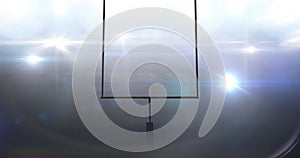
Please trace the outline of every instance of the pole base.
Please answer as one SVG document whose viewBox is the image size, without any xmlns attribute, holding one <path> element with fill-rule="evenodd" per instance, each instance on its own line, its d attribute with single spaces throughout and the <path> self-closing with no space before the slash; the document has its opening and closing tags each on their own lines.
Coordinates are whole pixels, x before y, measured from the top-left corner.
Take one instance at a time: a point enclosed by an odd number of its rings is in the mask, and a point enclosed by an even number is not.
<svg viewBox="0 0 300 158">
<path fill-rule="evenodd" d="M 154 126 L 153 122 L 147 122 L 146 125 L 146 132 L 149 132 L 154 130 Z"/>
</svg>

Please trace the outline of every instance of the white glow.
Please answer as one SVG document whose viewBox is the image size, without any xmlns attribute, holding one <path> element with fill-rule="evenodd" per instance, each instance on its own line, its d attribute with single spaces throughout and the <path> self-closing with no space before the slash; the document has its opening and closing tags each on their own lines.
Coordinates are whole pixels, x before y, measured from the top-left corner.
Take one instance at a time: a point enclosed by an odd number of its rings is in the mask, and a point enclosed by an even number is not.
<svg viewBox="0 0 300 158">
<path fill-rule="evenodd" d="M 124 0 L 107 0 L 106 3 L 106 14 L 107 18 L 122 12 L 125 11 L 138 8 L 147 7 L 157 7 L 170 9 L 175 10 L 180 13 L 182 13 L 193 18 L 194 16 L 194 0 L 182 0 L 178 1 L 170 0 Z M 99 1 L 96 1 L 97 4 L 99 4 Z M 201 2 L 199 5 L 200 6 Z"/>
<path fill-rule="evenodd" d="M 291 38 L 288 40 L 282 43 L 282 46 L 289 47 L 300 47 L 300 36 L 296 36 L 292 38 Z"/>
<path fill-rule="evenodd" d="M 246 47 L 246 51 L 251 54 L 256 52 L 258 49 L 252 46 L 251 46 L 247 48 Z"/>
<path fill-rule="evenodd" d="M 238 81 L 234 76 L 230 74 L 226 74 L 225 79 L 225 87 L 227 91 L 230 91 L 236 88 L 238 88 Z"/>
<path fill-rule="evenodd" d="M 65 1 L 67 0 L 54 0 L 52 3 L 52 8 L 54 13 L 58 15 L 64 14 L 68 11 L 69 7 L 67 2 Z"/>
<path fill-rule="evenodd" d="M 299 7 L 300 3 L 300 1 L 298 0 L 278 0 L 271 3 L 270 2 L 270 7 L 267 11 L 266 9 L 267 14 L 263 17 L 266 19 L 272 20 L 272 22 L 278 25 L 284 25 L 299 21 L 300 17 Z"/>
<path fill-rule="evenodd" d="M 64 37 L 57 37 L 59 38 L 54 37 L 54 38 L 46 40 L 42 43 L 44 43 L 44 47 L 54 47 L 61 50 L 65 50 L 67 46 L 72 42 L 68 40 L 63 38 Z"/>
<path fill-rule="evenodd" d="M 6 18 L 12 19 L 13 18 L 23 18 L 28 15 L 31 11 L 31 10 L 36 9 L 33 7 L 35 6 L 30 4 L 33 3 L 29 0 L 10 0 L 6 1 L 1 1 L 0 10 L 0 19 L 1 17 L 5 19 Z M 2 18 L 1 20 L 3 20 Z"/>
<path fill-rule="evenodd" d="M 43 61 L 44 59 L 40 57 L 33 55 L 29 56 L 26 58 L 26 61 L 33 64 Z"/>
<path fill-rule="evenodd" d="M 300 36 L 298 37 L 291 38 L 291 39 L 286 42 L 291 43 L 300 43 Z"/>
<path fill-rule="evenodd" d="M 238 15 L 241 14 L 245 11 L 248 4 L 248 1 L 242 0 L 244 1 L 238 0 L 231 0 L 227 1 L 224 2 L 227 2 L 227 10 L 232 14 Z"/>
</svg>

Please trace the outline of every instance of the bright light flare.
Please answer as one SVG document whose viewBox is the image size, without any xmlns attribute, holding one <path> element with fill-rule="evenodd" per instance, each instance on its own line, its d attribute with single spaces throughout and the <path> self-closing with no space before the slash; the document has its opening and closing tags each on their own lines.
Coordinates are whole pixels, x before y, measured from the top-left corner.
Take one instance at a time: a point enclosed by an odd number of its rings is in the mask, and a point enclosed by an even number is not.
<svg viewBox="0 0 300 158">
<path fill-rule="evenodd" d="M 238 85 L 238 81 L 235 76 L 234 76 L 230 74 L 226 74 L 225 79 L 225 87 L 227 91 L 231 91 L 239 87 Z"/>
<path fill-rule="evenodd" d="M 245 49 L 249 54 L 252 54 L 256 52 L 257 50 L 258 52 L 258 49 L 252 46 L 249 47 Z"/>
<path fill-rule="evenodd" d="M 42 43 L 44 43 L 44 47 L 48 47 L 46 48 L 52 47 L 62 50 L 66 50 L 66 47 L 72 42 L 68 40 L 63 38 L 64 37 L 57 37 L 59 38 L 54 38 L 46 40 Z"/>
<path fill-rule="evenodd" d="M 29 56 L 26 58 L 26 60 L 27 62 L 33 64 L 38 63 L 44 60 L 43 58 L 33 55 Z"/>
</svg>

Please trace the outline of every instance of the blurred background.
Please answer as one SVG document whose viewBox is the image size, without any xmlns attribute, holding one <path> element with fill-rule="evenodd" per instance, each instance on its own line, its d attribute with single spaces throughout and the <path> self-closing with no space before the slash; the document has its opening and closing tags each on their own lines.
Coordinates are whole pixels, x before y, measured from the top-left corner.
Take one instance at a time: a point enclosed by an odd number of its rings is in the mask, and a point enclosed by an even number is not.
<svg viewBox="0 0 300 158">
<path fill-rule="evenodd" d="M 226 87 L 227 95 L 225 105 L 219 121 L 209 135 L 204 138 L 198 138 L 197 134 L 209 101 L 209 88 L 204 84 L 200 84 L 201 96 L 201 102 L 197 116 L 188 131 L 175 142 L 164 148 L 152 152 L 142 153 L 129 153 L 116 150 L 105 145 L 92 136 L 82 123 L 76 111 L 72 94 L 72 69 L 74 60 L 83 40 L 96 26 L 102 22 L 103 1 L 91 0 L 0 0 L 0 157 L 7 158 L 54 158 L 93 157 L 190 157 L 218 158 L 222 157 L 242 158 L 263 158 L 276 157 L 298 158 L 300 154 L 300 145 L 296 145 L 299 140 L 300 127 L 300 97 L 300 14 L 299 9 L 300 1 L 294 0 L 197 0 L 198 16 L 198 22 L 210 35 L 222 55 L 226 69 Z M 108 17 L 129 9 L 148 6 L 163 7 L 176 10 L 189 16 L 193 15 L 193 1 L 173 0 L 163 0 L 150 2 L 146 0 L 107 0 Z M 160 127 L 170 119 L 176 111 L 178 101 L 174 100 L 167 102 L 161 114 L 154 117 Z M 137 131 L 144 128 L 144 123 L 136 124 L 134 118 L 128 118 L 132 123 L 125 121 L 126 115 L 112 115 L 112 120 L 122 127 Z M 109 115 L 121 112 L 113 101 L 106 101 L 105 105 L 112 105 L 105 109 Z M 200 68 L 200 74 L 208 71 L 204 64 Z"/>
</svg>

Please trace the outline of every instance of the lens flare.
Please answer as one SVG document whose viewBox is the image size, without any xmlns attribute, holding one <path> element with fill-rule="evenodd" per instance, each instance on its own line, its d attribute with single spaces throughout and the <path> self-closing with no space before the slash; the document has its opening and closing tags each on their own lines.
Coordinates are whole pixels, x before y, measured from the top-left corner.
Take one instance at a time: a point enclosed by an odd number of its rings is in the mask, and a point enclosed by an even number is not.
<svg viewBox="0 0 300 158">
<path fill-rule="evenodd" d="M 29 56 L 26 58 L 26 60 L 27 62 L 33 64 L 38 63 L 44 60 L 43 58 L 33 55 Z"/>
<path fill-rule="evenodd" d="M 231 91 L 239 87 L 238 85 L 238 81 L 235 76 L 234 76 L 230 74 L 226 74 L 225 79 L 225 87 L 227 91 Z"/>
<path fill-rule="evenodd" d="M 251 46 L 247 48 L 246 47 L 246 51 L 250 54 L 251 54 L 255 53 L 258 49 L 252 46 Z"/>
</svg>

